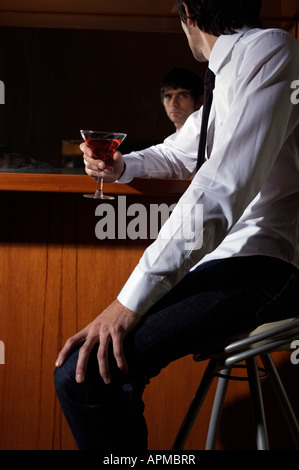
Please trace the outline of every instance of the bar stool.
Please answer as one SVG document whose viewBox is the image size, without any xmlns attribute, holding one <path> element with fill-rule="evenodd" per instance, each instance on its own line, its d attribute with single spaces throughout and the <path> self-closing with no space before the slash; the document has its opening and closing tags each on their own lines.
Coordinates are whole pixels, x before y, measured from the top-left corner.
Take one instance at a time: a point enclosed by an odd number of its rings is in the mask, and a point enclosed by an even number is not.
<svg viewBox="0 0 299 470">
<path fill-rule="evenodd" d="M 244 377 L 231 376 L 232 370 L 241 367 L 245 368 L 247 373 L 245 380 L 248 380 L 256 426 L 256 442 L 258 450 L 269 450 L 269 443 L 262 394 L 260 381 L 266 375 L 270 377 L 280 405 L 289 428 L 292 439 L 297 450 L 299 449 L 299 426 L 294 412 L 280 378 L 271 356 L 272 352 L 291 349 L 291 344 L 294 340 L 299 339 L 299 317 L 278 322 L 268 323 L 250 332 L 245 334 L 221 347 L 220 353 L 218 345 L 215 352 L 207 357 L 199 356 L 193 356 L 196 361 L 210 359 L 198 388 L 193 398 L 173 445 L 173 450 L 179 450 L 183 449 L 202 405 L 215 377 L 219 377 L 211 414 L 206 444 L 206 450 L 211 450 L 215 448 L 222 410 L 229 381 L 234 380 L 244 380 Z M 264 367 L 259 369 L 257 360 L 259 356 Z"/>
</svg>

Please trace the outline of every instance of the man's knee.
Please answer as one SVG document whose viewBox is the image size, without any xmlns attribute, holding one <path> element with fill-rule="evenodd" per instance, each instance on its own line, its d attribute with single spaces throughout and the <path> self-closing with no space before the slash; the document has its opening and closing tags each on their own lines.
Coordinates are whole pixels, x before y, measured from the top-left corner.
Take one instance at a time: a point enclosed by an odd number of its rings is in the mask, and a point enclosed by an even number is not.
<svg viewBox="0 0 299 470">
<path fill-rule="evenodd" d="M 76 370 L 77 358 L 78 355 L 76 351 L 72 356 L 70 356 L 67 360 L 62 366 L 58 367 L 54 370 L 54 382 L 56 391 L 58 395 L 59 395 L 75 384 L 75 374 Z"/>
<path fill-rule="evenodd" d="M 66 374 L 63 366 L 59 367 L 57 367 L 54 371 L 54 380 L 55 388 L 57 392 L 58 393 L 65 388 L 65 385 L 68 379 L 67 378 L 67 374 Z"/>
</svg>

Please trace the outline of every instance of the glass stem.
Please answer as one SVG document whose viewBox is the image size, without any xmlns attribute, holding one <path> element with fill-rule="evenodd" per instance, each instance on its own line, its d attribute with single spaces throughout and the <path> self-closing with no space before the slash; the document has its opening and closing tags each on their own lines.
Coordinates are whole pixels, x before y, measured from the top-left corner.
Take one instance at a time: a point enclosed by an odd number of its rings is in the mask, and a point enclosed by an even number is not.
<svg viewBox="0 0 299 470">
<path fill-rule="evenodd" d="M 99 177 L 98 179 L 97 177 L 97 186 L 95 195 L 97 198 L 100 197 L 100 199 L 103 195 L 103 177 Z"/>
</svg>

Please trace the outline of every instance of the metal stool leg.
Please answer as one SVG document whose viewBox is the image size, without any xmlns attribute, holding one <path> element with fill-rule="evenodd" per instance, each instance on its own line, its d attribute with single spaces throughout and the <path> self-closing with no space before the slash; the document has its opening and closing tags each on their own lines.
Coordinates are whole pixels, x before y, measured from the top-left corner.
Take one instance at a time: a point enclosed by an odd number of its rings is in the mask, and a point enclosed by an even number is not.
<svg viewBox="0 0 299 470">
<path fill-rule="evenodd" d="M 299 447 L 299 427 L 298 422 L 285 390 L 271 356 L 270 353 L 266 355 L 262 355 L 261 357 L 265 367 L 268 371 L 282 410 L 284 414 L 286 420 L 295 446 L 298 451 Z"/>
<path fill-rule="evenodd" d="M 231 368 L 227 369 L 221 370 L 221 374 L 228 376 L 226 377 L 223 376 L 219 377 L 212 410 L 211 415 L 208 432 L 206 444 L 206 450 L 214 450 L 216 445 L 217 436 L 220 422 L 221 414 L 223 407 L 228 386 L 229 381 L 229 377 L 231 373 Z"/>
<path fill-rule="evenodd" d="M 266 425 L 264 409 L 261 388 L 258 369 L 257 364 L 256 357 L 246 360 L 250 390 L 253 406 L 257 429 L 256 437 L 258 450 L 269 450 L 269 445 Z"/>
<path fill-rule="evenodd" d="M 201 382 L 196 392 L 186 415 L 173 445 L 172 450 L 180 450 L 184 449 L 185 444 L 187 440 L 197 416 L 207 394 L 217 371 L 218 365 L 218 361 L 212 358 L 209 362 L 201 381 Z"/>
</svg>

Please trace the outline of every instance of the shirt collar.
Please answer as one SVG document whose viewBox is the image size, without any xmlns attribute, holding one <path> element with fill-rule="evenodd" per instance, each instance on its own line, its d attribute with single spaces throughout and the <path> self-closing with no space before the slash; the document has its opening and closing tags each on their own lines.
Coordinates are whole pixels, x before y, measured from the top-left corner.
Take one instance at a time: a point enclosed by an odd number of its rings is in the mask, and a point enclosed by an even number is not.
<svg viewBox="0 0 299 470">
<path fill-rule="evenodd" d="M 235 45 L 244 35 L 250 28 L 246 27 L 238 29 L 236 33 L 232 34 L 225 35 L 221 35 L 217 40 L 211 52 L 209 63 L 209 67 L 214 73 L 216 75 L 228 60 Z"/>
</svg>

